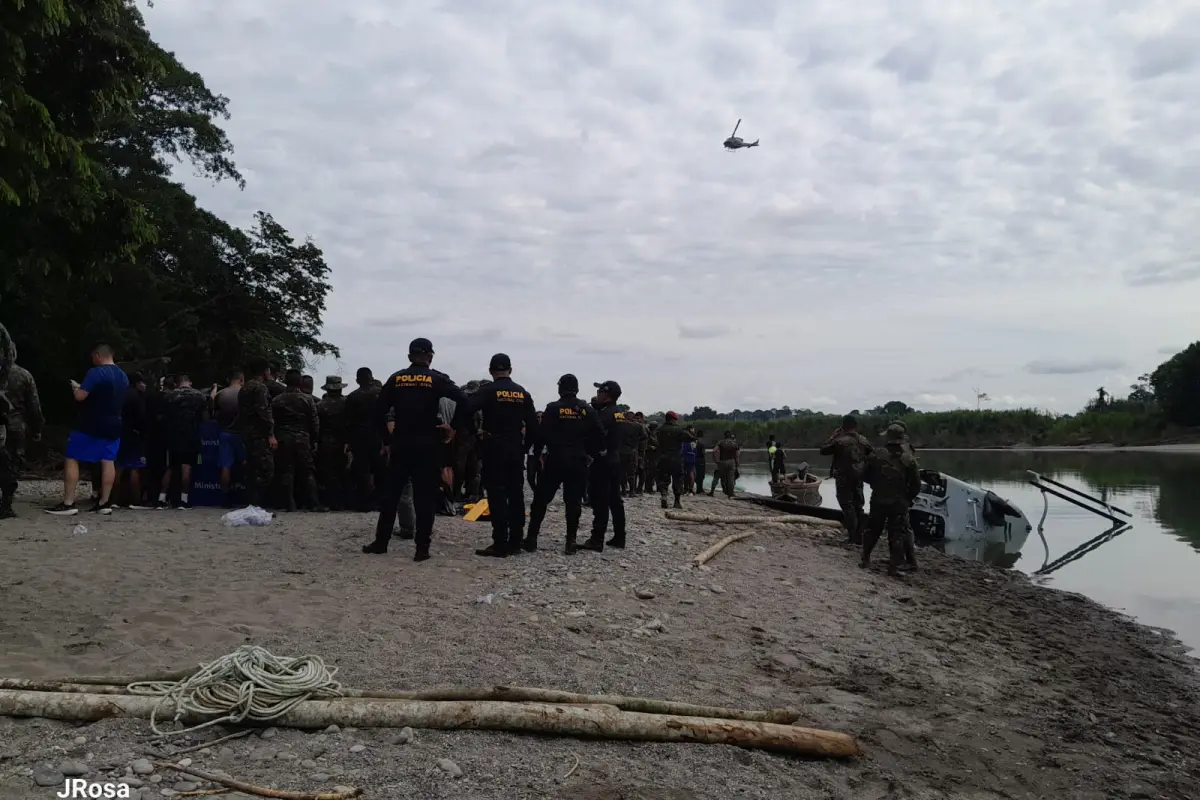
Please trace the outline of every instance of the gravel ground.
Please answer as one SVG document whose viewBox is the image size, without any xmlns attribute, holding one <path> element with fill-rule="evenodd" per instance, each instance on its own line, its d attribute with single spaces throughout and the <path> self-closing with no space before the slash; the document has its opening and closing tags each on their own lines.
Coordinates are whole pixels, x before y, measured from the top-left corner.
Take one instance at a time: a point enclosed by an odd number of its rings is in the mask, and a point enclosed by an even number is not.
<svg viewBox="0 0 1200 800">
<path fill-rule="evenodd" d="M 0 676 L 35 678 L 88 674 L 141 674 L 197 664 L 253 642 L 282 655 L 317 654 L 339 667 L 339 679 L 352 688 L 397 690 L 445 685 L 524 685 L 745 707 L 795 706 L 805 723 L 858 736 L 866 756 L 847 762 L 805 760 L 722 746 L 595 742 L 491 733 L 377 730 L 271 731 L 188 754 L 196 768 L 295 791 L 361 785 L 372 798 L 572 798 L 626 800 L 705 798 L 970 798 L 1194 798 L 1200 785 L 1200 681 L 1195 664 L 1168 633 L 1150 630 L 1076 595 L 1033 586 L 1023 576 L 923 551 L 922 571 L 902 582 L 856 566 L 856 556 L 828 534 L 763 528 L 694 571 L 690 558 L 729 530 L 665 521 L 655 498 L 631 499 L 629 549 L 561 556 L 562 508 L 552 505 L 541 552 L 502 561 L 475 558 L 470 551 L 488 540 L 487 526 L 439 517 L 431 561 L 413 564 L 410 543 L 397 543 L 386 557 L 361 555 L 374 520 L 363 514 L 284 514 L 266 528 L 224 529 L 218 511 L 119 512 L 110 517 L 52 518 L 32 503 L 55 499 L 55 484 L 23 484 L 18 520 L 0 522 Z M 146 722 L 110 720 L 86 726 L 3 718 L 0 722 L 0 798 L 46 798 L 61 790 L 64 774 L 85 772 L 91 780 L 129 780 L 147 800 L 197 788 L 183 776 L 163 771 L 134 775 L 150 737 Z M 717 514 L 770 513 L 740 503 L 704 497 L 687 501 L 688 509 Z M 222 730 L 179 741 L 196 745 Z"/>
</svg>

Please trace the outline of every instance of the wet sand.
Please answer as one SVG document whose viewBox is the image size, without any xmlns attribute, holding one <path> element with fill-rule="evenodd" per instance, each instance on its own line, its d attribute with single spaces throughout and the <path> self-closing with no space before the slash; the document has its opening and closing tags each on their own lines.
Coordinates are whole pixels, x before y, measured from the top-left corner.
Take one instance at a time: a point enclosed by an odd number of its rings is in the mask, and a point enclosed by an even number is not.
<svg viewBox="0 0 1200 800">
<path fill-rule="evenodd" d="M 190 755 L 199 769 L 222 770 L 244 781 L 296 790 L 355 784 L 375 798 L 846 798 L 1087 798 L 1192 798 L 1200 784 L 1200 673 L 1169 633 L 1151 630 L 1079 596 L 1033 585 L 1023 576 L 921 550 L 923 571 L 902 582 L 856 566 L 857 557 L 831 536 L 763 528 L 719 554 L 704 571 L 689 569 L 690 558 L 729 531 L 665 521 L 655 498 L 631 499 L 628 550 L 561 556 L 562 507 L 552 506 L 539 553 L 499 562 L 471 555 L 489 536 L 481 524 L 438 518 L 433 560 L 414 565 L 409 542 L 380 557 L 359 554 L 374 520 L 360 514 L 284 514 L 266 528 L 224 528 L 217 510 L 116 513 L 110 517 L 52 518 L 22 501 L 19 520 L 0 522 L 0 676 L 27 678 L 139 673 L 198 664 L 253 642 L 282 655 L 318 654 L 341 669 L 337 678 L 354 688 L 405 689 L 439 685 L 527 685 L 745 707 L 796 706 L 806 724 L 858 736 L 866 755 L 848 762 L 803 760 L 721 746 L 596 742 L 490 733 L 416 731 L 412 743 L 397 743 L 396 731 L 280 732 L 272 738 L 249 737 Z M 86 726 L 0 718 L 0 797 L 47 798 L 59 789 L 35 787 L 32 770 L 75 758 L 91 766 L 91 778 L 122 775 L 150 739 L 147 722 L 110 720 Z M 688 508 L 716 514 L 772 513 L 736 502 L 699 497 Z M 162 796 L 180 777 L 167 775 L 160 784 L 143 775 L 145 799 Z M 437 765 L 448 757 L 463 770 L 455 779 Z"/>
</svg>

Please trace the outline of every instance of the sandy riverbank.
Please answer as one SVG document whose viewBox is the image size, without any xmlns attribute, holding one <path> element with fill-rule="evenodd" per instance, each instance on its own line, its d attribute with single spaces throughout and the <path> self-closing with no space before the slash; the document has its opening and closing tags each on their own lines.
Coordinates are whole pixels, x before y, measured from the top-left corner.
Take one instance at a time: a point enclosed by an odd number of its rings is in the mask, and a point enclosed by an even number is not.
<svg viewBox="0 0 1200 800">
<path fill-rule="evenodd" d="M 358 554 L 372 521 L 359 514 L 287 515 L 263 529 L 224 529 L 217 511 L 119 513 L 111 517 L 52 518 L 19 503 L 22 519 L 0 523 L 0 675 L 17 677 L 131 673 L 196 664 L 252 641 L 281 654 L 315 653 L 336 664 L 349 687 L 401 689 L 444 684 L 518 684 L 748 707 L 791 705 L 803 710 L 802 722 L 859 736 L 867 756 L 851 762 L 802 761 L 728 747 L 607 743 L 483 733 L 417 732 L 411 744 L 398 744 L 394 730 L 255 736 L 192 755 L 196 766 L 291 790 L 358 784 L 373 798 L 796 798 L 1079 798 L 1187 798 L 1200 783 L 1200 683 L 1195 664 L 1174 641 L 1076 595 L 1035 587 L 1020 575 L 923 551 L 924 570 L 904 584 L 855 566 L 855 556 L 830 538 L 765 531 L 731 546 L 700 573 L 685 568 L 691 557 L 721 535 L 711 528 L 666 522 L 654 498 L 632 500 L 629 550 L 565 558 L 554 548 L 507 561 L 483 561 L 469 551 L 488 537 L 481 525 L 439 518 L 433 560 L 416 566 L 405 543 L 383 558 Z M 0 798 L 48 798 L 58 789 L 35 787 L 31 770 L 75 759 L 122 774 L 146 742 L 146 723 L 109 721 L 79 728 L 49 721 L 0 719 Z M 751 513 L 745 504 L 702 498 L 689 504 L 713 513 Z M 552 508 L 546 544 L 559 544 L 562 511 Z M 147 800 L 178 779 L 169 775 L 161 784 L 145 779 Z M 452 779 L 436 765 L 452 758 L 464 774 Z M 634 589 L 650 589 L 654 599 L 637 600 Z M 88 534 L 70 533 L 82 521 Z"/>
</svg>

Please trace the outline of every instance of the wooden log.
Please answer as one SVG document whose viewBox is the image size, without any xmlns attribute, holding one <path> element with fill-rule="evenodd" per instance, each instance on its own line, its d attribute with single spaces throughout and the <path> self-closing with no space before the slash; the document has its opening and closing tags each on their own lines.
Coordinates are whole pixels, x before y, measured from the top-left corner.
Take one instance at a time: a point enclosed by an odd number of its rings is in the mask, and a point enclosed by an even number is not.
<svg viewBox="0 0 1200 800">
<path fill-rule="evenodd" d="M 705 717 L 721 719 L 792 724 L 801 717 L 795 709 L 781 708 L 759 711 L 702 705 L 637 697 L 581 694 L 541 688 L 496 686 L 492 687 L 447 687 L 415 691 L 381 691 L 342 689 L 343 697 L 402 701 L 406 700 L 451 701 L 457 700 L 527 702 L 578 705 L 604 705 L 642 713 Z M 126 685 L 90 685 L 6 678 L 0 680 L 0 689 L 80 694 L 128 695 Z"/>
<path fill-rule="evenodd" d="M 693 566 L 701 566 L 714 557 L 726 547 L 730 544 L 741 540 L 753 535 L 754 531 L 749 531 L 731 535 L 724 538 L 694 557 L 693 562 Z"/>
<path fill-rule="evenodd" d="M 415 728 L 449 730 L 498 730 L 536 734 L 619 740 L 721 744 L 824 757 L 851 757 L 861 753 L 853 737 L 841 733 L 779 724 L 633 712 L 540 703 L 513 703 L 497 701 L 402 701 L 355 698 L 301 702 L 271 724 L 282 727 L 321 729 L 333 724 L 362 728 Z M 150 718 L 160 698 L 145 696 L 56 693 L 0 689 L 0 715 L 91 722 L 109 718 Z M 180 723 L 191 724 L 207 721 L 205 717 L 184 711 Z M 175 711 L 167 702 L 161 714 L 169 719 Z"/>
<path fill-rule="evenodd" d="M 202 780 L 224 786 L 228 789 L 278 800 L 347 800 L 361 796 L 363 791 L 359 788 L 353 788 L 345 792 L 298 792 L 262 787 L 219 776 L 166 761 L 155 761 L 155 766 L 183 773 Z M 216 790 L 209 792 L 190 792 L 180 796 L 201 796 L 205 794 L 217 794 L 226 790 Z"/>
</svg>

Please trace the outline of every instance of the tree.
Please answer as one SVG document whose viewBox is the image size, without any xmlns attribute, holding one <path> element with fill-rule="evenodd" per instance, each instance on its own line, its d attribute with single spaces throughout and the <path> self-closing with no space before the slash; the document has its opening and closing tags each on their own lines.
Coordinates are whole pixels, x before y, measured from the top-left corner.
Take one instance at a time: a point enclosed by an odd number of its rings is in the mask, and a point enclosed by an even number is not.
<svg viewBox="0 0 1200 800">
<path fill-rule="evenodd" d="M 1182 426 L 1200 426 L 1200 342 L 1196 342 L 1163 363 L 1149 375 L 1149 383 L 1153 390 L 1155 398 L 1169 422 Z"/>
<path fill-rule="evenodd" d="M 213 380 L 254 355 L 297 365 L 305 353 L 336 354 L 336 348 L 318 339 L 330 272 L 321 252 L 312 242 L 299 243 L 268 214 L 260 212 L 251 231 L 238 230 L 197 206 L 195 199 L 171 178 L 172 161 L 187 161 L 208 178 L 243 183 L 232 160 L 232 146 L 216 121 L 227 116 L 227 99 L 209 92 L 202 79 L 152 41 L 132 0 L 102 0 L 91 4 L 59 2 L 4 3 L 0 12 L 0 120 L 0 208 L 0 317 L 16 335 L 24 364 L 49 383 L 76 374 L 82 358 L 98 340 L 113 343 L 123 361 L 166 356 L 198 380 Z M 48 411 L 69 410 L 65 393 L 47 393 Z"/>
<path fill-rule="evenodd" d="M 715 420 L 720 416 L 716 410 L 707 406 L 695 406 L 692 411 L 688 416 L 688 420 Z"/>
<path fill-rule="evenodd" d="M 1150 374 L 1143 374 L 1137 378 L 1137 382 L 1130 386 L 1130 391 L 1127 399 L 1130 402 L 1143 407 L 1149 407 L 1155 402 L 1154 392 L 1150 385 Z"/>
<path fill-rule="evenodd" d="M 909 414 L 916 413 L 914 409 L 901 401 L 893 400 L 868 411 L 868 415 L 887 417 L 899 417 Z"/>
</svg>

